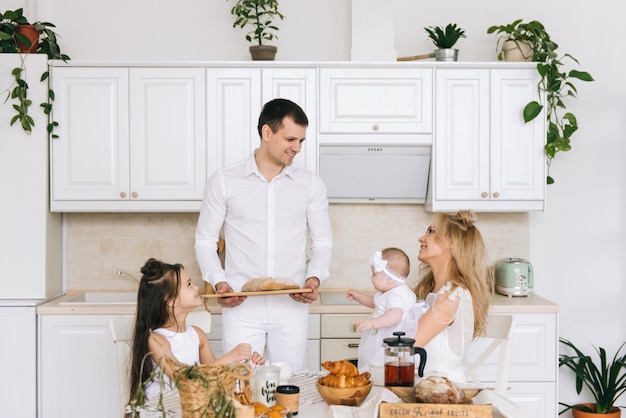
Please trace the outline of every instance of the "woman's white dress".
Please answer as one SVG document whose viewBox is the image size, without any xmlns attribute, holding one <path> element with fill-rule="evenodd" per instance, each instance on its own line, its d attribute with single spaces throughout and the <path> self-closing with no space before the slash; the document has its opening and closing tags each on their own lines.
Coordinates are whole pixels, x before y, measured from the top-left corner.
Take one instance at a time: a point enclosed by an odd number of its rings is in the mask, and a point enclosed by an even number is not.
<svg viewBox="0 0 626 418">
<path fill-rule="evenodd" d="M 446 296 L 451 300 L 460 299 L 453 323 L 437 335 L 423 347 L 427 353 L 427 359 L 425 367 L 424 376 L 435 375 L 443 376 L 455 382 L 463 383 L 467 381 L 465 375 L 464 357 L 473 337 L 474 327 L 474 318 L 472 298 L 469 290 L 457 288 Z M 450 291 L 452 284 L 448 282 L 436 293 L 430 293 L 426 299 L 427 306 L 433 307 L 438 297 L 446 297 L 445 294 Z"/>
</svg>

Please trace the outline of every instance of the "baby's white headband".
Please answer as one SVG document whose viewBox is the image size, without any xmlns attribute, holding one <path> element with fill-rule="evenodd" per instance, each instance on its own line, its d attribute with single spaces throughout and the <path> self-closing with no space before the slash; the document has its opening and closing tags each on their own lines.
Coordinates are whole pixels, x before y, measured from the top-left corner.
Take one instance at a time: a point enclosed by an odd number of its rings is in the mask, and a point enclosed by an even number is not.
<svg viewBox="0 0 626 418">
<path fill-rule="evenodd" d="M 406 284 L 406 278 L 401 276 L 390 270 L 387 266 L 388 262 L 382 259 L 382 251 L 376 251 L 372 256 L 370 260 L 370 265 L 374 268 L 374 272 L 378 273 L 382 272 L 389 278 L 395 282 L 401 284 Z"/>
</svg>

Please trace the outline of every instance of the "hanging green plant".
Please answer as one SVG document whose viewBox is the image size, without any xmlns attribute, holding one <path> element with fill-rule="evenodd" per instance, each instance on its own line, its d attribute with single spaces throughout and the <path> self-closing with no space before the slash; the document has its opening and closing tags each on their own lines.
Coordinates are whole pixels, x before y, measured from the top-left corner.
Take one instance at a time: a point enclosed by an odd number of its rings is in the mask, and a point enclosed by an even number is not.
<svg viewBox="0 0 626 418">
<path fill-rule="evenodd" d="M 523 114 L 524 122 L 530 122 L 538 116 L 545 107 L 547 124 L 547 136 L 545 150 L 548 171 L 547 184 L 553 184 L 554 180 L 550 175 L 551 163 L 558 152 L 571 150 L 571 137 L 579 129 L 578 121 L 574 114 L 566 111 L 565 99 L 569 97 L 576 98 L 578 92 L 573 80 L 589 82 L 595 81 L 588 72 L 573 70 L 568 71 L 564 69 L 566 59 L 579 65 L 578 60 L 569 54 L 557 55 L 558 44 L 552 41 L 543 24 L 535 20 L 525 23 L 519 19 L 508 25 L 491 26 L 487 31 L 488 34 L 495 33 L 500 35 L 497 45 L 499 61 L 504 58 L 501 40 L 513 40 L 527 42 L 533 46 L 533 61 L 537 63 L 537 70 L 541 78 L 538 85 L 538 89 L 545 93 L 545 106 L 535 100 L 525 106 Z"/>
<path fill-rule="evenodd" d="M 4 102 L 10 99 L 17 101 L 13 106 L 16 114 L 11 118 L 10 126 L 18 122 L 24 131 L 30 134 L 35 123 L 30 113 L 32 102 L 28 97 L 28 84 L 22 77 L 25 70 L 25 61 L 28 54 L 23 52 L 46 54 L 49 60 L 60 60 L 67 62 L 71 58 L 67 55 L 62 53 L 58 41 L 56 32 L 52 29 L 55 25 L 48 22 L 35 22 L 31 24 L 23 13 L 23 8 L 17 10 L 0 13 L 0 53 L 20 53 L 20 66 L 11 70 L 15 82 L 4 91 L 8 94 Z M 55 97 L 54 91 L 49 87 L 47 101 L 40 104 L 43 111 L 48 117 L 47 131 L 53 139 L 59 137 L 54 134 L 54 128 L 59 124 L 50 118 Z M 31 26 L 38 35 L 35 39 L 30 39 L 22 29 L 26 26 Z M 49 71 L 45 71 L 40 78 L 41 83 L 49 78 Z"/>
</svg>

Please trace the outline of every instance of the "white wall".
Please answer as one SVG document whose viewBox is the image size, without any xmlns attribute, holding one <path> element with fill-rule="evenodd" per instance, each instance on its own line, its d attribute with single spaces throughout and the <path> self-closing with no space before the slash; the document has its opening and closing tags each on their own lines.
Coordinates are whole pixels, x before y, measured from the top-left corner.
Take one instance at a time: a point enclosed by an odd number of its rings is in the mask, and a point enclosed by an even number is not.
<svg viewBox="0 0 626 418">
<path fill-rule="evenodd" d="M 568 102 L 568 107 L 579 118 L 580 130 L 573 138 L 573 151 L 558 156 L 551 169 L 557 184 L 548 187 L 548 211 L 530 216 L 530 258 L 535 267 L 536 291 L 561 305 L 560 334 L 585 347 L 591 342 L 613 351 L 626 337 L 624 298 L 625 229 L 624 225 L 625 185 L 622 157 L 625 153 L 626 87 L 620 76 L 626 62 L 626 56 L 611 44 L 622 38 L 621 15 L 611 1 L 601 0 L 591 3 L 580 0 L 528 0 L 521 2 L 494 0 L 427 2 L 412 0 L 389 1 L 395 9 L 396 48 L 400 57 L 431 52 L 434 47 L 427 41 L 423 26 L 457 23 L 466 30 L 467 38 L 459 40 L 460 60 L 483 61 L 495 59 L 495 36 L 485 34 L 488 26 L 513 22 L 516 18 L 535 19 L 543 22 L 563 52 L 572 53 L 597 81 L 589 84 L 578 83 L 579 99 Z M 232 18 L 229 12 L 233 0 L 206 0 L 169 1 L 163 0 L 108 0 L 99 2 L 79 0 L 23 0 L 39 18 L 57 23 L 65 51 L 75 60 L 249 60 L 244 33 L 231 27 Z M 277 60 L 296 61 L 337 61 L 349 59 L 351 44 L 350 0 L 281 0 L 280 6 L 287 19 L 280 23 Z M 568 373 L 562 371 L 560 400 L 568 402 L 576 398 Z"/>
</svg>

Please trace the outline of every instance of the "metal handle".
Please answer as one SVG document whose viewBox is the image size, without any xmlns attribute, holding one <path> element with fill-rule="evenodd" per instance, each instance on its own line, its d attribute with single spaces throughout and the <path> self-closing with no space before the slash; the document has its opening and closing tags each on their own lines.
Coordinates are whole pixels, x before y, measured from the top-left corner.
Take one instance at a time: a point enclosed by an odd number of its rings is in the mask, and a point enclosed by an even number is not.
<svg viewBox="0 0 626 418">
<path fill-rule="evenodd" d="M 349 343 L 348 346 L 350 348 L 358 348 L 359 346 L 359 344 L 357 343 Z"/>
<path fill-rule="evenodd" d="M 138 197 L 138 193 L 136 192 L 132 192 L 131 195 L 133 198 L 137 198 Z"/>
<path fill-rule="evenodd" d="M 482 198 L 486 198 L 488 197 L 488 193 L 486 192 L 482 192 L 481 195 Z"/>
<path fill-rule="evenodd" d="M 121 192 L 120 195 L 121 198 L 126 198 L 126 192 Z"/>
<path fill-rule="evenodd" d="M 498 198 L 499 197 L 499 193 L 498 192 L 494 192 L 493 195 L 494 198 Z"/>
</svg>

